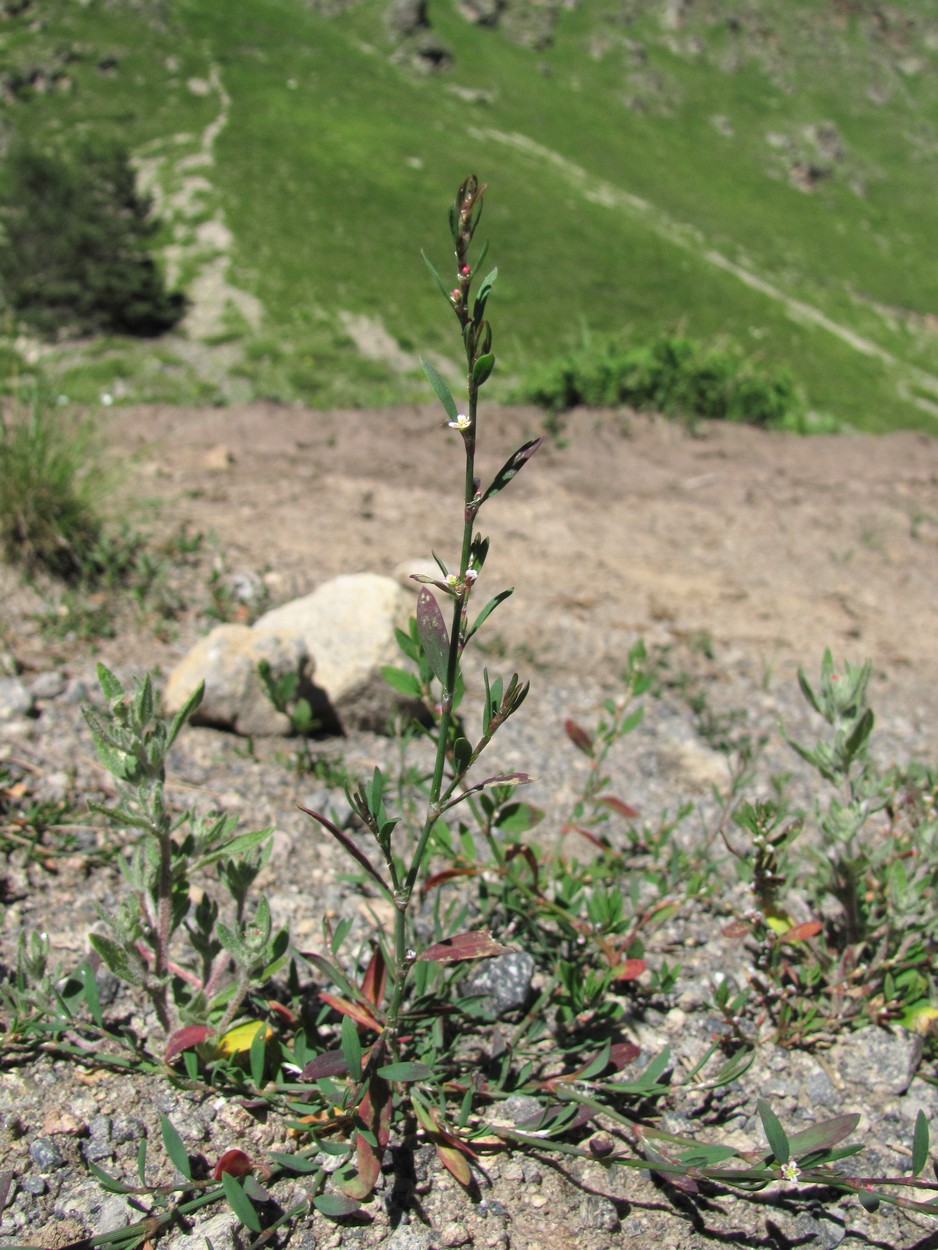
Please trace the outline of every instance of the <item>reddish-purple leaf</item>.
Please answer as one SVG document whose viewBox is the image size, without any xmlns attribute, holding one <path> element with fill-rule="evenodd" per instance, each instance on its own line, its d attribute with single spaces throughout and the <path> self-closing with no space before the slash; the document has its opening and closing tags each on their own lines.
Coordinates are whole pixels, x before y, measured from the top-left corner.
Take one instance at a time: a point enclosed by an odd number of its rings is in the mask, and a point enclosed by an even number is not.
<svg viewBox="0 0 938 1250">
<path fill-rule="evenodd" d="M 635 1061 L 641 1055 L 641 1049 L 633 1043 L 627 1042 L 613 1043 L 610 1049 L 610 1063 L 616 1071 L 620 1071 Z"/>
<path fill-rule="evenodd" d="M 385 993 L 387 974 L 387 969 L 384 957 L 380 947 L 376 944 L 373 949 L 372 957 L 366 970 L 361 988 L 362 994 L 375 1008 L 379 1009 Z"/>
<path fill-rule="evenodd" d="M 584 826 L 574 823 L 566 823 L 563 828 L 563 833 L 574 832 L 585 838 L 599 849 L 605 851 L 610 850 L 610 845 L 607 839 L 596 835 Z"/>
<path fill-rule="evenodd" d="M 472 1175 L 469 1163 L 465 1156 L 461 1151 L 450 1145 L 437 1142 L 435 1146 L 439 1160 L 455 1178 L 462 1185 L 467 1188 L 471 1185 Z"/>
<path fill-rule="evenodd" d="M 201 1025 L 190 1025 L 179 1029 L 168 1038 L 164 1054 L 164 1060 L 168 1065 L 180 1054 L 199 1045 L 215 1034 L 215 1030 L 209 1026 Z"/>
<path fill-rule="evenodd" d="M 795 942 L 808 940 L 821 932 L 824 926 L 818 921 L 809 921 L 792 927 L 780 935 L 779 940 L 787 942 Z"/>
<path fill-rule="evenodd" d="M 393 898 L 393 893 L 390 888 L 357 845 L 329 819 L 321 814 L 300 804 L 300 810 L 314 819 L 336 839 L 343 847 L 374 879 L 389 898 Z"/>
<path fill-rule="evenodd" d="M 314 1081 L 324 1077 L 331 1077 L 345 1075 L 348 1070 L 348 1064 L 341 1050 L 335 1050 L 321 1053 L 305 1065 L 300 1074 L 300 1079 L 304 1081 Z"/>
<path fill-rule="evenodd" d="M 358 1023 L 379 1033 L 382 1027 L 380 1023 L 366 1006 L 362 1004 L 356 1004 L 345 998 L 322 990 L 319 995 L 320 999 L 341 1013 L 350 1017 Z"/>
<path fill-rule="evenodd" d="M 624 961 L 616 967 L 613 973 L 613 980 L 621 982 L 636 980 L 645 972 L 647 966 L 645 960 L 638 958 L 632 958 Z"/>
<path fill-rule="evenodd" d="M 537 860 L 533 850 L 528 844 L 513 844 L 507 849 L 506 856 L 506 861 L 508 862 L 520 855 L 524 858 L 530 869 L 533 879 L 534 888 L 538 890 L 539 884 L 539 870 Z"/>
<path fill-rule="evenodd" d="M 594 751 L 591 735 L 570 717 L 564 721 L 564 730 L 568 737 L 576 748 L 591 758 Z"/>
<path fill-rule="evenodd" d="M 477 876 L 478 868 L 450 868 L 431 875 L 423 885 L 421 892 L 425 895 L 431 890 L 452 880 L 467 876 Z"/>
<path fill-rule="evenodd" d="M 363 1199 L 370 1195 L 380 1175 L 382 1159 L 390 1137 L 391 1088 L 388 1082 L 374 1075 L 369 1082 L 368 1089 L 358 1108 L 358 1115 L 372 1135 L 376 1143 L 374 1147 L 359 1131 L 355 1140 L 358 1174 L 341 1183 L 341 1190 L 352 1198 Z"/>
<path fill-rule="evenodd" d="M 459 934 L 434 944 L 425 950 L 418 956 L 418 960 L 449 963 L 497 956 L 506 953 L 508 948 L 497 942 L 488 930 L 473 930 Z"/>
<path fill-rule="evenodd" d="M 611 794 L 606 794 L 598 797 L 596 801 L 605 805 L 627 819 L 634 820 L 640 817 L 639 811 L 616 796 Z"/>
<path fill-rule="evenodd" d="M 250 1158 L 242 1149 L 229 1149 L 222 1154 L 218 1160 L 213 1171 L 213 1180 L 219 1180 L 224 1173 L 237 1178 L 244 1176 L 251 1172 L 253 1168 L 253 1164 Z"/>
<path fill-rule="evenodd" d="M 720 930 L 722 936 L 733 938 L 739 938 L 747 936 L 752 932 L 752 927 L 749 922 L 742 920 L 736 920 L 727 925 Z"/>
<path fill-rule="evenodd" d="M 441 610 L 434 595 L 424 585 L 418 593 L 416 613 L 417 632 L 423 652 L 434 675 L 445 687 L 447 683 L 450 643 L 446 624 Z"/>
</svg>

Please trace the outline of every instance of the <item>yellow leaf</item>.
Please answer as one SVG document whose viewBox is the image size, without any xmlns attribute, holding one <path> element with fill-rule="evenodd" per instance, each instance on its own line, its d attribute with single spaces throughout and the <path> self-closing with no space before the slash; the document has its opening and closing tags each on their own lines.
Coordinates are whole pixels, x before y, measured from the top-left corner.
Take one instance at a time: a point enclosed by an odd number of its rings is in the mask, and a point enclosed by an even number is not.
<svg viewBox="0 0 938 1250">
<path fill-rule="evenodd" d="M 264 1029 L 264 1040 L 269 1040 L 273 1035 L 273 1031 L 270 1026 L 258 1021 L 249 1021 L 227 1031 L 219 1040 L 216 1047 L 216 1053 L 219 1057 L 228 1058 L 248 1053 L 259 1031 Z"/>
<path fill-rule="evenodd" d="M 919 1034 L 927 1035 L 938 1032 L 938 1006 L 928 1004 L 915 1007 L 906 1012 L 902 1020 L 904 1027 Z"/>
</svg>

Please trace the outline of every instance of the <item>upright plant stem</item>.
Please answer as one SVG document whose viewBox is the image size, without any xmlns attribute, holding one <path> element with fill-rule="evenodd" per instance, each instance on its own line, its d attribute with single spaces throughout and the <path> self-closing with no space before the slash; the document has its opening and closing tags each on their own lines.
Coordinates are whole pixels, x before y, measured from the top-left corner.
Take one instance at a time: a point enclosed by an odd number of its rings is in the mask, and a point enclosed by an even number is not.
<svg viewBox="0 0 938 1250">
<path fill-rule="evenodd" d="M 433 828 L 441 814 L 441 798 L 462 646 L 463 618 L 469 590 L 467 579 L 470 564 L 474 523 L 479 504 L 475 471 L 478 387 L 473 375 L 477 356 L 473 333 L 466 331 L 472 321 L 469 311 L 469 293 L 472 275 L 468 260 L 468 251 L 479 216 L 484 189 L 471 177 L 461 186 L 457 200 L 458 227 L 454 232 L 458 284 L 451 297 L 463 335 L 467 358 L 468 427 L 462 431 L 465 456 L 463 531 L 458 575 L 453 595 L 453 609 L 445 683 L 442 691 L 435 758 L 426 815 L 402 889 L 395 894 L 395 980 L 387 1012 L 388 1031 L 393 1035 L 400 1015 L 405 987 L 415 956 L 407 944 L 408 920 L 411 901 Z"/>
</svg>

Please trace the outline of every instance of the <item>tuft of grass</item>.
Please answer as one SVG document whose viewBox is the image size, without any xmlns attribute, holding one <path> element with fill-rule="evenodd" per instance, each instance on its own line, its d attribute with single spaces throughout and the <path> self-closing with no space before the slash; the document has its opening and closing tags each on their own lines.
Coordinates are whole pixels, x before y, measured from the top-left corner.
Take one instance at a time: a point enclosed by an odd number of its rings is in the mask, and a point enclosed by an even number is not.
<svg viewBox="0 0 938 1250">
<path fill-rule="evenodd" d="M 0 417 L 0 544 L 6 559 L 21 566 L 29 575 L 42 571 L 72 583 L 87 577 L 90 555 L 101 542 L 104 527 L 99 510 L 100 484 L 95 475 L 96 464 L 91 428 L 86 422 L 44 403 L 37 392 L 26 402 L 9 402 Z"/>
</svg>

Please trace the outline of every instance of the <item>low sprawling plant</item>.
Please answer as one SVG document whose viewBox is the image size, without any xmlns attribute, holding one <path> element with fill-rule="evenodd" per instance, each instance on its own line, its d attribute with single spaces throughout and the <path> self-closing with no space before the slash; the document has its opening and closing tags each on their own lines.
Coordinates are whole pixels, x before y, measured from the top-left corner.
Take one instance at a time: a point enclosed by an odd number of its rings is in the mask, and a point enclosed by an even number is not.
<svg viewBox="0 0 938 1250">
<path fill-rule="evenodd" d="M 320 949 L 288 954 L 285 934 L 274 933 L 266 900 L 247 905 L 266 853 L 268 830 L 238 835 L 226 816 L 173 809 L 166 779 L 167 753 L 200 699 L 199 690 L 170 721 L 159 716 L 149 676 L 128 691 L 108 669 L 98 668 L 105 704 L 86 712 L 96 751 L 116 784 L 117 801 L 97 809 L 132 842 L 123 863 L 126 896 L 92 940 L 97 956 L 150 1003 L 162 1042 L 105 1027 L 89 960 L 66 979 L 49 972 L 43 940 L 22 940 L 16 973 L 2 991 L 20 1046 L 31 1031 L 68 1046 L 89 1031 L 133 1044 L 137 1060 L 191 1087 L 237 1090 L 287 1120 L 295 1146 L 256 1162 L 237 1149 L 220 1156 L 211 1181 L 199 1181 L 171 1121 L 163 1117 L 162 1144 L 182 1178 L 169 1188 L 147 1185 L 147 1144 L 140 1143 L 137 1183 L 93 1169 L 105 1188 L 149 1199 L 144 1221 L 91 1242 L 129 1250 L 208 1202 L 224 1198 L 261 1244 L 311 1207 L 336 1219 L 358 1213 L 372 1200 L 391 1141 L 421 1135 L 449 1171 L 467 1187 L 484 1152 L 533 1148 L 648 1171 L 686 1195 L 717 1185 L 744 1195 L 778 1183 L 890 1202 L 935 1216 L 938 1203 L 902 1197 L 902 1187 L 938 1191 L 923 1175 L 930 1147 L 925 1116 L 915 1122 L 910 1175 L 866 1177 L 843 1171 L 842 1163 L 861 1148 L 847 1142 L 860 1117 L 846 1114 L 788 1134 L 766 1102 L 756 1104 L 768 1147 L 751 1150 L 662 1131 L 653 1110 L 686 1090 L 697 1099 L 738 1079 L 753 1058 L 737 1020 L 752 1002 L 790 1042 L 808 1036 L 809 981 L 788 990 L 804 964 L 788 952 L 810 948 L 812 920 L 787 913 L 780 863 L 796 828 L 769 804 L 742 802 L 748 754 L 736 771 L 712 833 L 694 848 L 678 836 L 687 808 L 646 823 L 613 783 L 610 752 L 639 725 L 654 674 L 641 644 L 629 654 L 620 699 L 606 701 L 595 727 L 567 720 L 566 735 L 590 765 L 562 828 L 586 855 L 547 854 L 530 837 L 544 814 L 525 798 L 526 772 L 487 772 L 479 763 L 529 690 L 519 675 L 484 672 L 473 715 L 464 654 L 512 591 L 497 589 L 478 605 L 489 548 L 479 517 L 534 455 L 540 439 L 523 444 L 484 487 L 476 473 L 480 392 L 496 364 L 487 307 L 497 276 L 473 250 L 486 188 L 471 176 L 460 187 L 449 214 L 456 268 L 452 285 L 430 270 L 457 324 L 467 363 L 465 412 L 431 364 L 424 367 L 462 454 L 464 469 L 453 555 L 435 555 L 439 575 L 423 577 L 410 630 L 398 633 L 403 662 L 385 671 L 391 686 L 426 709 L 424 720 L 401 728 L 401 766 L 345 785 L 349 816 L 305 809 L 350 858 L 360 896 L 391 912 L 390 928 L 363 928 L 356 915 L 324 923 Z M 865 706 L 866 669 L 836 674 L 826 658 L 820 688 L 802 685 L 833 737 L 800 751 L 840 792 L 818 812 L 824 886 L 841 901 L 841 951 L 860 951 L 889 1003 L 911 961 L 931 957 L 934 923 L 911 895 L 933 884 L 907 852 L 933 817 L 934 790 L 876 779 L 864 752 L 873 720 Z M 715 1005 L 727 1023 L 689 1071 L 672 1062 L 668 1049 L 644 1058 L 628 1034 L 633 1016 L 668 1003 L 681 967 L 649 956 L 656 928 L 719 887 L 721 834 L 753 889 L 753 906 L 737 921 L 739 941 L 755 942 L 757 970 L 748 991 L 716 990 Z M 271 1215 L 269 1184 L 291 1174 L 309 1186 L 304 1201 Z M 191 904 L 190 883 L 214 866 L 228 898 Z M 891 850 L 869 850 L 863 826 L 876 813 L 888 817 Z M 302 719 L 293 687 L 269 682 L 273 701 Z M 485 961 L 498 957 L 512 1002 L 502 1005 Z M 812 956 L 833 989 L 830 945 Z M 521 1120 L 503 1113 L 514 1094 L 527 1099 Z M 788 1029 L 790 1002 L 801 1014 Z"/>
<path fill-rule="evenodd" d="M 118 803 L 91 806 L 117 828 L 133 831 L 137 838 L 129 855 L 120 862 L 128 889 L 116 911 L 99 910 L 106 933 L 93 934 L 90 943 L 115 975 L 141 990 L 150 1001 L 163 1031 L 171 1038 L 184 1023 L 203 1026 L 185 1037 L 202 1041 L 216 1032 L 223 1037 L 253 986 L 284 962 L 286 932 L 274 932 L 267 900 L 262 897 L 250 922 L 245 913 L 248 892 L 269 855 L 270 829 L 236 835 L 234 818 L 216 812 L 174 811 L 166 792 L 165 759 L 183 725 L 202 699 L 201 685 L 169 722 L 158 714 L 149 674 L 128 694 L 114 674 L 101 665 L 97 668 L 106 709 L 84 709 L 99 758 L 117 785 Z M 193 908 L 190 892 L 191 878 L 213 866 L 234 907 L 233 920 L 221 920 L 219 905 L 206 890 Z M 183 927 L 195 959 L 189 965 L 173 961 L 173 937 Z"/>
<path fill-rule="evenodd" d="M 753 991 L 780 1039 L 790 1045 L 824 1040 L 846 1025 L 896 1022 L 925 1029 L 938 1013 L 933 967 L 938 948 L 938 921 L 933 902 L 938 881 L 938 779 L 929 768 L 877 768 L 868 751 L 875 718 L 867 700 L 872 665 L 835 667 L 828 650 L 816 687 L 800 672 L 802 694 L 827 727 L 827 734 L 810 745 L 788 738 L 790 745 L 816 772 L 828 791 L 811 813 L 793 817 L 777 801 L 741 804 L 735 813 L 736 832 L 748 842 L 742 860 L 751 879 L 755 906 L 746 922 L 758 945 Z"/>
</svg>

